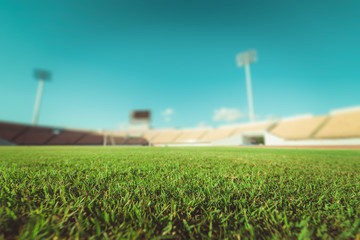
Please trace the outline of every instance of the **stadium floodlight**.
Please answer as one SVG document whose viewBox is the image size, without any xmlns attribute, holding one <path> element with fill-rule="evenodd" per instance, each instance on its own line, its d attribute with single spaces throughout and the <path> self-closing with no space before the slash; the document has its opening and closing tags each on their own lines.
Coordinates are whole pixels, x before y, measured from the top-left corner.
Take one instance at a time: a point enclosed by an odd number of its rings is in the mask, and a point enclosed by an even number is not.
<svg viewBox="0 0 360 240">
<path fill-rule="evenodd" d="M 36 69 L 34 71 L 34 77 L 39 81 L 36 98 L 34 107 L 33 120 L 33 125 L 37 125 L 39 116 L 40 105 L 41 101 L 43 88 L 44 82 L 50 80 L 51 78 L 51 73 L 48 71 Z"/>
<path fill-rule="evenodd" d="M 151 117 L 151 111 L 149 110 L 135 110 L 130 113 L 130 124 L 137 125 L 137 124 L 145 126 L 145 127 L 148 131 L 150 129 Z M 153 145 L 152 144 L 152 135 L 150 132 L 149 141 L 149 146 Z"/>
<path fill-rule="evenodd" d="M 130 123 L 133 124 L 149 124 L 151 119 L 151 114 L 150 110 L 134 110 L 136 111 L 132 111 L 130 115 Z"/>
<path fill-rule="evenodd" d="M 256 50 L 251 50 L 244 52 L 237 55 L 236 58 L 238 67 L 245 67 L 245 71 L 247 87 L 247 91 L 249 110 L 249 117 L 251 122 L 255 121 L 254 120 L 254 109 L 252 91 L 251 80 L 250 69 L 250 65 L 251 63 L 255 63 L 257 60 L 257 55 Z"/>
</svg>

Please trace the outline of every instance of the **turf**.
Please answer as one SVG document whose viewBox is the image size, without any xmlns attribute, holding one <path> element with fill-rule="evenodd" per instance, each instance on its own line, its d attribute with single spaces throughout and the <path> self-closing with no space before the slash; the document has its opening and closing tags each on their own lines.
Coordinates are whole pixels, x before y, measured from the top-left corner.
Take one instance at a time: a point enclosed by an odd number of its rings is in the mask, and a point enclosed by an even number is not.
<svg viewBox="0 0 360 240">
<path fill-rule="evenodd" d="M 59 239 L 64 238 L 79 239 L 155 239 L 247 239 L 317 239 L 360 239 L 360 150 L 311 150 L 232 148 L 162 148 L 110 147 L 0 147 L 0 238 L 41 239 Z"/>
</svg>

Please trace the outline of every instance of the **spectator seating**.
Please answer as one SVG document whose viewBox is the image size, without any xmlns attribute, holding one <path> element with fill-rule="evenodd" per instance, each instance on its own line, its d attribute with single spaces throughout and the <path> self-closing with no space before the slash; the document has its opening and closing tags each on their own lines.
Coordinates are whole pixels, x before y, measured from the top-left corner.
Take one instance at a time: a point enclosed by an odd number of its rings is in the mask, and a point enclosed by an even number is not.
<svg viewBox="0 0 360 240">
<path fill-rule="evenodd" d="M 235 128 L 233 127 L 219 127 L 221 128 L 214 129 L 207 132 L 200 140 L 202 142 L 211 142 L 226 138 L 230 136 L 235 130 Z"/>
<path fill-rule="evenodd" d="M 7 141 L 12 142 L 15 138 L 28 129 L 28 126 L 20 124 L 6 123 L 2 122 L 4 123 L 0 123 L 0 138 L 1 138 Z"/>
<path fill-rule="evenodd" d="M 53 131 L 54 130 L 50 128 L 40 127 L 28 127 L 26 130 L 19 135 L 14 138 L 13 138 L 11 142 L 13 142 L 18 145 L 46 145 L 48 141 L 49 140 L 55 135 Z"/>
<path fill-rule="evenodd" d="M 104 133 L 98 133 L 85 130 L 78 130 L 43 127 L 12 123 L 0 122 L 0 145 L 9 145 L 13 144 L 18 145 L 104 145 Z M 148 141 L 142 137 L 128 137 L 126 132 L 108 132 L 106 145 L 147 145 Z"/>
<path fill-rule="evenodd" d="M 149 141 L 151 141 L 156 138 L 159 133 L 159 131 L 157 130 L 150 130 L 146 132 L 141 136 L 144 138 L 148 140 Z"/>
<path fill-rule="evenodd" d="M 101 134 L 91 133 L 89 133 L 85 135 L 76 142 L 75 145 L 103 145 L 104 143 L 104 136 Z"/>
<path fill-rule="evenodd" d="M 259 122 L 214 128 L 198 129 L 154 129 L 150 130 L 137 128 L 120 131 L 114 131 L 98 132 L 87 130 L 77 130 L 35 126 L 4 122 L 0 122 L 0 145 L 103 145 L 106 137 L 105 145 L 148 145 L 150 141 L 153 145 L 190 145 L 199 143 L 201 145 L 209 145 L 214 144 L 236 140 L 238 136 L 244 139 L 259 137 L 265 138 L 265 132 L 273 134 L 285 140 L 312 140 L 310 141 L 325 139 L 350 139 L 351 143 L 360 139 L 360 106 L 355 108 L 336 110 L 325 116 L 314 116 L 310 115 L 293 118 L 287 118 L 280 120 L 276 123 L 272 122 Z"/>
<path fill-rule="evenodd" d="M 140 137 L 133 137 L 126 139 L 126 140 L 124 144 L 127 145 L 148 145 L 148 141 L 144 138 Z"/>
<path fill-rule="evenodd" d="M 352 111 L 335 112 L 331 114 L 329 119 L 323 127 L 315 134 L 314 138 L 321 139 L 329 138 L 327 139 L 336 138 L 360 138 L 360 109 L 356 109 Z"/>
<path fill-rule="evenodd" d="M 177 130 L 169 129 L 171 130 L 163 130 L 159 131 L 157 135 L 152 139 L 152 143 L 155 144 L 166 144 L 173 143 L 181 133 L 181 131 Z"/>
<path fill-rule="evenodd" d="M 279 122 L 271 131 L 271 133 L 287 140 L 294 140 L 307 139 L 311 138 L 313 134 L 317 131 L 328 118 L 328 116 L 320 116 L 316 117 L 310 116 L 300 118 L 294 118 L 286 120 L 286 119 Z"/>
<path fill-rule="evenodd" d="M 179 136 L 174 140 L 174 143 L 198 143 L 203 142 L 202 140 L 203 136 L 207 134 L 210 130 L 208 129 L 194 129 L 192 130 L 183 130 L 181 131 Z"/>
<path fill-rule="evenodd" d="M 86 132 L 75 131 L 63 130 L 63 131 L 56 135 L 47 142 L 48 145 L 74 145 L 79 140 L 87 134 Z"/>
<path fill-rule="evenodd" d="M 126 138 L 121 136 L 115 136 L 109 135 L 111 136 L 107 136 L 106 146 L 107 145 L 125 145 L 126 143 Z"/>
</svg>

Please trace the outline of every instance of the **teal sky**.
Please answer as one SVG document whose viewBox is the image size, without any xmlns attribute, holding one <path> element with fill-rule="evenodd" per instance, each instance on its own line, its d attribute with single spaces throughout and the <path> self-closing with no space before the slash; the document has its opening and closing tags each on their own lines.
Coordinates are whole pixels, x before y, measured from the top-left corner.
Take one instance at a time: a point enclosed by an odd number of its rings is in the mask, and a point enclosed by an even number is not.
<svg viewBox="0 0 360 240">
<path fill-rule="evenodd" d="M 250 49 L 257 49 L 259 61 L 251 66 L 255 112 L 259 119 L 266 120 L 270 115 L 282 117 L 305 113 L 324 114 L 332 109 L 360 105 L 360 4 L 359 0 L 333 1 L 297 1 L 169 0 L 94 1 L 56 0 L 52 1 L 0 0 L 0 120 L 31 123 L 37 86 L 37 82 L 33 77 L 33 68 L 43 68 L 53 71 L 53 80 L 45 84 L 39 124 L 43 125 L 88 128 L 115 128 L 128 121 L 129 112 L 134 109 L 151 109 L 153 113 L 153 127 L 195 127 L 201 122 L 213 126 L 223 125 L 225 121 L 214 122 L 214 111 L 223 108 L 240 110 L 245 116 L 236 122 L 247 122 L 247 100 L 244 69 L 235 67 L 235 54 Z M 161 113 L 170 107 L 174 113 L 166 118 Z"/>
</svg>

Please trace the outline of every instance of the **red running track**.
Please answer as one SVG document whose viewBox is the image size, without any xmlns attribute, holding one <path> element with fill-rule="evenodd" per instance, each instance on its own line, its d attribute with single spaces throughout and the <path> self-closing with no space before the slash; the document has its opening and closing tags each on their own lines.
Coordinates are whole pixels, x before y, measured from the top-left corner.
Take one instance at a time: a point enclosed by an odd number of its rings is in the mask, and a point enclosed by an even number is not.
<svg viewBox="0 0 360 240">
<path fill-rule="evenodd" d="M 316 146 L 317 145 L 311 146 L 272 146 L 260 145 L 256 145 L 250 146 L 252 145 L 249 145 L 245 146 L 241 146 L 241 147 L 260 148 L 274 148 L 299 149 L 360 149 L 360 145 L 339 145 L 335 146 L 331 145 L 323 145 L 325 146 L 320 145 Z"/>
</svg>

